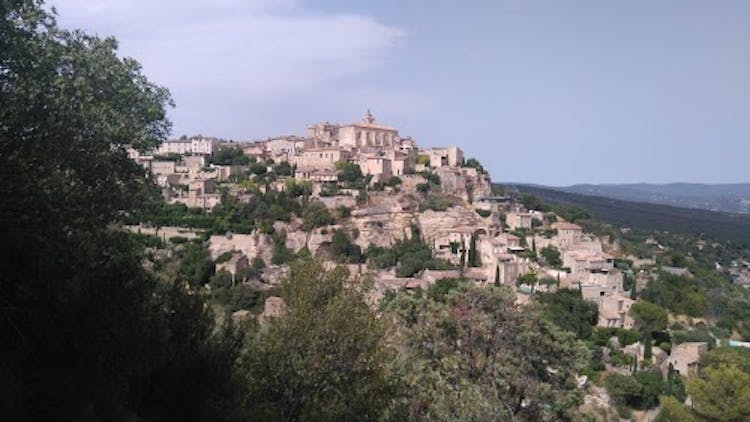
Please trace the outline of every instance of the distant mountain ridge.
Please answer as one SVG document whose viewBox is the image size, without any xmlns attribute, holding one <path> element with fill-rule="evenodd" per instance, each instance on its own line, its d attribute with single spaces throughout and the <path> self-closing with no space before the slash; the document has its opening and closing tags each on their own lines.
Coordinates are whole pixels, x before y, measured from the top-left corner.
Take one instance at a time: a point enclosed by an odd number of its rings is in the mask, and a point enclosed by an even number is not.
<svg viewBox="0 0 750 422">
<path fill-rule="evenodd" d="M 564 191 L 559 188 L 551 188 L 537 185 L 508 184 L 504 186 L 515 188 L 522 192 L 534 195 L 552 205 L 573 205 L 585 208 L 592 212 L 596 219 L 621 227 L 627 227 L 635 229 L 692 233 L 703 233 L 719 240 L 731 241 L 750 246 L 750 214 L 731 213 L 643 202 L 629 201 L 601 196 Z"/>
<path fill-rule="evenodd" d="M 691 208 L 737 213 L 750 214 L 750 183 L 718 184 L 678 183 L 664 184 L 636 183 L 632 184 L 580 184 L 563 187 L 557 187 L 543 186 L 546 188 L 568 192 L 639 202 L 643 202 Z"/>
</svg>

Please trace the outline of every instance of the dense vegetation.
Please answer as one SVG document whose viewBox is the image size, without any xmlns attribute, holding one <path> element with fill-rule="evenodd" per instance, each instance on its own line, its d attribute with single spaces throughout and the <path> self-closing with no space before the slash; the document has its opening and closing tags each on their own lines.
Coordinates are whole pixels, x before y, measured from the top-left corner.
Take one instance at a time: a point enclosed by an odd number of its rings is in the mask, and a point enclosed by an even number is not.
<svg viewBox="0 0 750 422">
<path fill-rule="evenodd" d="M 54 17 L 43 11 L 38 1 L 4 1 L 0 31 L 0 163 L 5 179 L 0 191 L 4 199 L 0 204 L 1 246 L 3 259 L 0 263 L 0 378 L 3 384 L 0 414 L 4 420 L 146 420 L 227 419 L 236 407 L 230 391 L 235 385 L 231 375 L 243 336 L 229 323 L 217 322 L 200 297 L 189 292 L 187 279 L 180 274 L 164 275 L 164 281 L 143 268 L 144 244 L 110 225 L 120 214 L 140 208 L 151 184 L 140 167 L 126 156 L 124 143 L 143 149 L 155 146 L 170 130 L 164 107 L 171 103 L 169 92 L 145 79 L 137 62 L 116 56 L 116 41 L 58 29 Z M 187 270 L 185 275 L 199 277 L 200 270 Z"/>
</svg>

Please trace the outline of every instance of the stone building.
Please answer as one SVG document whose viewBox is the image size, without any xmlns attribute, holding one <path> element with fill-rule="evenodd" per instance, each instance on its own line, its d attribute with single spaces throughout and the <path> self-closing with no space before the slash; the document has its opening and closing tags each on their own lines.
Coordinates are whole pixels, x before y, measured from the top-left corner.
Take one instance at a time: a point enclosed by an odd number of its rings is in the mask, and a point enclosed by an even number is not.
<svg viewBox="0 0 750 422">
<path fill-rule="evenodd" d="M 670 364 L 676 372 L 685 377 L 695 373 L 698 369 L 700 359 L 708 350 L 708 344 L 705 342 L 686 342 L 674 346 L 671 351 L 669 357 L 662 364 L 660 368 L 665 379 L 666 379 Z"/>
<path fill-rule="evenodd" d="M 300 168 L 320 168 L 324 167 L 328 168 L 332 168 L 336 162 L 343 161 L 348 161 L 352 155 L 350 152 L 338 147 L 324 147 L 320 148 L 312 148 L 299 152 L 293 159 L 293 164 Z"/>
<path fill-rule="evenodd" d="M 513 212 L 506 215 L 506 223 L 510 228 L 511 230 L 524 229 L 532 229 L 532 215 L 529 213 L 517 212 Z"/>
<path fill-rule="evenodd" d="M 629 311 L 632 305 L 635 301 L 619 294 L 602 297 L 598 305 L 598 313 L 597 326 L 608 328 L 625 328 L 629 329 L 633 328 L 634 323 L 633 319 L 629 315 Z"/>
<path fill-rule="evenodd" d="M 398 143 L 400 139 L 397 130 L 394 128 L 376 123 L 374 118 L 368 109 L 364 118 L 359 122 L 341 126 L 338 129 L 338 141 L 339 145 L 352 148 L 375 147 L 390 147 Z"/>
<path fill-rule="evenodd" d="M 565 249 L 581 242 L 582 238 L 582 228 L 578 225 L 566 222 L 557 222 L 552 225 L 553 229 L 557 230 L 556 242 L 558 248 Z"/>
<path fill-rule="evenodd" d="M 281 137 L 271 138 L 264 142 L 265 152 L 266 157 L 271 158 L 277 162 L 284 161 L 292 162 L 292 161 L 305 147 L 305 140 L 294 136 L 283 136 Z"/>
<path fill-rule="evenodd" d="M 385 181 L 392 176 L 392 161 L 388 158 L 376 155 L 360 155 L 359 160 L 359 165 L 361 170 L 364 175 L 372 175 L 376 181 Z"/>
<path fill-rule="evenodd" d="M 457 147 L 449 147 L 445 148 L 433 148 L 422 152 L 422 155 L 426 155 L 429 159 L 429 163 L 430 167 L 436 168 L 449 166 L 454 167 L 458 167 L 462 165 L 464 160 L 463 151 Z"/>
<path fill-rule="evenodd" d="M 187 139 L 168 140 L 163 142 L 154 152 L 155 154 L 164 155 L 168 154 L 191 155 L 213 155 L 218 147 L 219 141 L 215 138 L 194 137 Z"/>
</svg>

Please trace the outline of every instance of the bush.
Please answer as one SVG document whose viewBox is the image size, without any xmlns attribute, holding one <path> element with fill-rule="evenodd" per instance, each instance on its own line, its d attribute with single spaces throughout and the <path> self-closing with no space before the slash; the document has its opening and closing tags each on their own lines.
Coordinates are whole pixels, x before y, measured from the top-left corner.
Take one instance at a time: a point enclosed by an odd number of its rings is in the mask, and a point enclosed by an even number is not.
<svg viewBox="0 0 750 422">
<path fill-rule="evenodd" d="M 251 267 L 256 270 L 260 270 L 264 268 L 265 268 L 265 262 L 261 256 L 257 255 L 252 259 L 251 263 Z"/>
<path fill-rule="evenodd" d="M 261 292 L 247 285 L 236 285 L 238 286 L 217 289 L 213 290 L 211 294 L 215 302 L 219 304 L 225 311 L 230 313 L 240 310 L 253 310 L 261 307 L 263 303 L 263 296 Z"/>
<path fill-rule="evenodd" d="M 293 174 L 293 170 L 291 165 L 288 161 L 283 161 L 274 167 L 274 171 L 277 175 L 284 176 L 290 176 Z"/>
<path fill-rule="evenodd" d="M 431 184 L 427 183 L 420 183 L 416 185 L 416 190 L 421 193 L 425 194 L 431 190 Z"/>
<path fill-rule="evenodd" d="M 221 254 L 215 259 L 214 263 L 218 264 L 226 262 L 230 260 L 233 255 L 234 255 L 235 251 L 231 250 L 233 251 L 228 251 Z"/>
<path fill-rule="evenodd" d="M 475 209 L 476 213 L 482 217 L 485 218 L 489 217 L 492 213 L 492 211 L 490 210 L 479 209 Z"/>
<path fill-rule="evenodd" d="M 440 185 L 441 183 L 440 177 L 436 174 L 432 172 L 428 171 L 424 171 L 419 173 L 427 182 L 436 185 Z"/>
<path fill-rule="evenodd" d="M 432 210 L 437 212 L 441 212 L 446 211 L 449 207 L 453 205 L 452 201 L 444 197 L 435 195 L 427 195 L 427 197 L 420 203 L 419 207 L 420 211 Z"/>
<path fill-rule="evenodd" d="M 227 270 L 223 270 L 214 274 L 211 278 L 209 283 L 212 288 L 221 288 L 228 287 L 232 285 L 232 276 Z"/>
<path fill-rule="evenodd" d="M 315 228 L 330 225 L 336 223 L 329 211 L 323 203 L 319 201 L 310 201 L 303 208 L 302 215 L 303 223 L 302 228 L 306 231 L 310 231 Z"/>
<path fill-rule="evenodd" d="M 186 237 L 180 236 L 172 236 L 174 237 L 170 237 L 169 241 L 174 244 L 183 244 L 188 242 L 188 240 Z"/>
<path fill-rule="evenodd" d="M 257 175 L 262 175 L 266 173 L 267 171 L 267 166 L 265 163 L 261 162 L 257 162 L 250 165 L 249 171 L 254 174 Z"/>
<path fill-rule="evenodd" d="M 386 185 L 391 187 L 395 187 L 402 184 L 402 179 L 396 176 L 391 176 L 386 183 Z"/>
<path fill-rule="evenodd" d="M 271 262 L 274 265 L 281 265 L 286 263 L 290 261 L 294 258 L 294 253 L 290 249 L 285 246 L 286 237 L 286 233 L 282 231 L 273 235 L 273 244 Z"/>
<path fill-rule="evenodd" d="M 428 298 L 437 302 L 443 302 L 446 295 L 452 291 L 457 289 L 463 284 L 467 282 L 465 279 L 441 279 L 434 284 L 428 287 L 427 294 Z"/>
<path fill-rule="evenodd" d="M 540 254 L 544 259 L 547 264 L 555 268 L 559 268 L 562 264 L 561 254 L 557 248 L 551 245 L 541 248 Z"/>
<path fill-rule="evenodd" d="M 362 251 L 360 247 L 352 242 L 350 237 L 344 230 L 335 230 L 332 237 L 331 248 L 335 260 L 340 263 L 359 263 L 363 261 Z"/>
<path fill-rule="evenodd" d="M 351 215 L 351 210 L 350 208 L 343 205 L 341 205 L 336 208 L 336 213 L 337 217 L 341 219 L 350 217 Z"/>
<path fill-rule="evenodd" d="M 364 178 L 359 165 L 352 163 L 344 161 L 340 161 L 335 164 L 337 171 L 338 179 L 340 182 L 351 183 L 361 182 Z"/>
</svg>

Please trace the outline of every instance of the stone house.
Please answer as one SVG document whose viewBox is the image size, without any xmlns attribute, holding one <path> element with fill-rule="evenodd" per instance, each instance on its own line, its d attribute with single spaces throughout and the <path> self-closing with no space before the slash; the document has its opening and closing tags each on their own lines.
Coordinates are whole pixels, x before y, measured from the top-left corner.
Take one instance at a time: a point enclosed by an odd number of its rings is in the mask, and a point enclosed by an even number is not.
<svg viewBox="0 0 750 422">
<path fill-rule="evenodd" d="M 552 228 L 557 230 L 556 242 L 559 249 L 565 249 L 581 242 L 582 236 L 582 228 L 578 225 L 566 222 L 557 222 L 552 225 Z"/>
<path fill-rule="evenodd" d="M 385 157 L 391 161 L 391 171 L 392 175 L 399 176 L 406 174 L 413 173 L 415 169 L 416 159 L 416 150 L 410 150 L 403 153 L 393 149 L 385 150 Z"/>
<path fill-rule="evenodd" d="M 148 167 L 153 175 L 168 175 L 176 173 L 176 161 L 161 161 L 156 160 L 150 161 Z"/>
<path fill-rule="evenodd" d="M 265 160 L 267 155 L 265 145 L 265 143 L 261 142 L 255 142 L 251 143 L 242 144 L 241 148 L 244 155 L 259 160 Z"/>
<path fill-rule="evenodd" d="M 623 328 L 632 329 L 634 324 L 633 318 L 629 316 L 630 307 L 636 301 L 618 294 L 602 297 L 598 304 L 598 315 L 597 326 L 608 328 Z"/>
<path fill-rule="evenodd" d="M 193 137 L 188 139 L 168 140 L 163 142 L 153 153 L 160 155 L 172 154 L 187 155 L 191 154 L 196 155 L 213 155 L 217 149 L 219 142 L 216 138 Z"/>
<path fill-rule="evenodd" d="M 319 168 L 311 167 L 298 167 L 295 171 L 295 180 L 308 180 L 319 183 L 336 183 L 338 180 L 338 174 L 334 167 L 323 167 Z"/>
<path fill-rule="evenodd" d="M 265 156 L 273 159 L 278 162 L 283 161 L 293 162 L 292 160 L 304 147 L 304 140 L 294 136 L 283 136 L 269 139 L 263 143 L 265 150 Z"/>
<path fill-rule="evenodd" d="M 673 346 L 669 357 L 664 361 L 660 367 L 663 376 L 666 380 L 670 364 L 676 372 L 685 377 L 696 372 L 701 358 L 708 350 L 708 344 L 705 342 L 688 342 Z"/>
<path fill-rule="evenodd" d="M 453 146 L 455 147 L 439 148 L 433 148 L 428 150 L 422 151 L 422 155 L 428 155 L 430 162 L 430 167 L 437 168 L 449 166 L 452 167 L 458 167 L 462 165 L 464 159 L 463 152 L 460 148 Z"/>
<path fill-rule="evenodd" d="M 563 250 L 562 254 L 563 266 L 569 268 L 572 276 L 578 276 L 592 272 L 608 272 L 614 269 L 614 259 L 610 256 L 606 254 L 589 250 L 573 249 L 575 250 Z"/>
<path fill-rule="evenodd" d="M 515 212 L 506 214 L 506 223 L 511 230 L 524 229 L 532 229 L 532 215 L 529 213 Z"/>
<path fill-rule="evenodd" d="M 392 176 L 392 161 L 388 158 L 382 156 L 370 155 L 361 155 L 358 160 L 361 171 L 365 175 L 372 175 L 376 181 L 385 181 Z"/>
<path fill-rule="evenodd" d="M 293 164 L 300 168 L 310 168 L 333 167 L 336 162 L 343 161 L 348 161 L 351 157 L 352 153 L 338 147 L 324 147 L 320 148 L 311 148 L 300 152 L 293 157 Z"/>
</svg>

